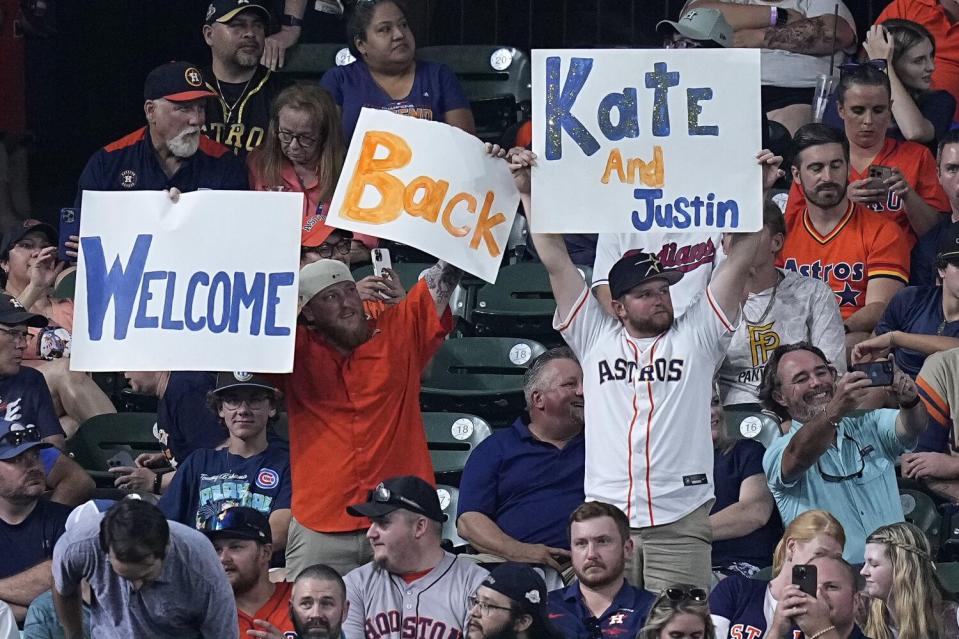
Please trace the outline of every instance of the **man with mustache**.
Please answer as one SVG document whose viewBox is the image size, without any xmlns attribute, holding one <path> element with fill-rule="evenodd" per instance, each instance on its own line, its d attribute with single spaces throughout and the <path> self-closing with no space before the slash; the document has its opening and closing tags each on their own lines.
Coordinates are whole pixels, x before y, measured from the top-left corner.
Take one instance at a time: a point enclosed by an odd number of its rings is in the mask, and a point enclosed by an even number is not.
<svg viewBox="0 0 959 639">
<path fill-rule="evenodd" d="M 495 567 L 480 586 L 474 596 L 469 598 L 470 618 L 465 639 L 561 639 L 565 637 L 549 620 L 546 585 L 540 575 L 527 564 L 507 562 Z"/>
<path fill-rule="evenodd" d="M 6 551 L 0 555 L 0 600 L 9 603 L 19 623 L 24 620 L 27 608 L 33 600 L 52 586 L 51 562 L 55 543 L 64 532 L 66 520 L 71 511 L 70 507 L 40 498 L 46 489 L 45 477 L 39 454 L 42 449 L 50 448 L 51 444 L 42 441 L 36 427 L 0 420 L 0 543 Z"/>
<path fill-rule="evenodd" d="M 206 121 L 205 100 L 214 95 L 204 84 L 203 76 L 197 67 L 187 62 L 169 62 L 154 69 L 146 78 L 144 90 L 144 109 L 147 125 L 98 150 L 89 160 L 80 177 L 75 206 L 81 207 L 83 190 L 100 191 L 168 190 L 186 192 L 202 189 L 244 190 L 248 188 L 247 173 L 242 161 L 231 153 L 228 148 L 202 135 L 201 130 Z"/>
<path fill-rule="evenodd" d="M 482 554 L 478 559 L 484 563 L 506 560 L 550 567 L 562 574 L 568 565 L 569 553 L 566 525 L 570 513 L 584 501 L 585 439 L 583 433 L 583 371 L 569 347 L 559 347 L 546 352 L 533 362 L 525 374 L 524 387 L 529 418 L 518 418 L 511 428 L 499 430 L 481 443 L 469 456 L 460 484 L 457 526 L 460 535 Z"/>
<path fill-rule="evenodd" d="M 572 563 L 577 580 L 567 588 L 551 592 L 549 596 L 549 617 L 567 639 L 600 639 L 637 636 L 644 624 L 656 597 L 653 593 L 631 585 L 625 578 L 626 560 L 634 551 L 628 519 L 622 511 L 610 504 L 595 501 L 584 503 L 571 514 L 568 526 Z"/>
<path fill-rule="evenodd" d="M 270 522 L 264 514 L 253 508 L 240 506 L 224 510 L 205 524 L 203 531 L 211 541 L 229 581 L 235 597 L 238 616 L 239 636 L 244 639 L 250 636 L 247 631 L 275 630 L 280 633 L 294 631 L 288 606 L 292 584 L 288 582 L 271 583 L 269 576 L 270 559 L 273 553 Z M 261 622 L 266 621 L 272 628 Z M 299 634 L 301 639 L 307 635 Z"/>
<path fill-rule="evenodd" d="M 292 593 L 289 605 L 289 616 L 299 639 L 343 639 L 342 625 L 346 620 L 349 609 L 349 603 L 346 596 L 346 587 L 342 578 L 334 569 L 322 564 L 314 564 L 301 571 L 293 584 Z"/>
<path fill-rule="evenodd" d="M 282 86 L 270 69 L 260 64 L 267 32 L 271 22 L 271 14 L 265 6 L 249 0 L 212 0 L 208 7 L 202 32 L 204 39 L 211 50 L 212 61 L 210 67 L 203 70 L 205 85 L 213 94 L 206 102 L 207 121 L 204 130 L 209 137 L 229 147 L 240 157 L 246 157 L 247 153 L 262 143 L 268 126 L 270 105 Z"/>
<path fill-rule="evenodd" d="M 299 281 L 301 320 L 297 328 L 294 370 L 289 375 L 269 376 L 285 397 L 289 417 L 290 459 L 294 490 L 286 560 L 291 575 L 316 562 L 325 563 L 342 574 L 369 561 L 373 553 L 365 536 L 367 522 L 347 515 L 346 506 L 364 500 L 377 478 L 411 474 L 432 485 L 434 478 L 419 402 L 421 373 L 452 327 L 449 300 L 461 273 L 441 261 L 431 268 L 398 304 L 386 308 L 373 319 L 368 318 L 352 274 L 343 262 L 323 258 L 302 268 Z M 324 482 L 316 482 L 317 459 L 323 459 Z"/>
<path fill-rule="evenodd" d="M 901 454 L 912 451 L 927 424 L 927 413 L 912 379 L 896 368 L 892 385 L 876 388 L 865 371 L 851 371 L 837 381 L 836 371 L 819 348 L 804 341 L 779 346 L 766 363 L 760 397 L 767 406 L 792 420 L 788 433 L 774 440 L 764 455 L 763 466 L 769 486 L 786 526 L 801 513 L 811 509 L 828 510 L 842 525 L 847 540 L 843 556 L 850 563 L 862 563 L 866 537 L 881 525 L 904 520 L 893 464 Z M 900 409 L 877 409 L 855 416 L 844 416 L 860 404 L 869 390 L 883 388 Z"/>
<path fill-rule="evenodd" d="M 802 213 L 787 220 L 787 234 L 776 265 L 821 280 L 830 285 L 837 297 L 846 335 L 847 362 L 852 347 L 870 336 L 890 300 L 908 281 L 911 243 L 895 222 L 851 201 L 847 195 L 850 166 L 848 141 L 841 134 L 824 125 L 811 123 L 799 129 L 794 139 L 793 177 L 805 196 L 806 206 Z"/>
</svg>

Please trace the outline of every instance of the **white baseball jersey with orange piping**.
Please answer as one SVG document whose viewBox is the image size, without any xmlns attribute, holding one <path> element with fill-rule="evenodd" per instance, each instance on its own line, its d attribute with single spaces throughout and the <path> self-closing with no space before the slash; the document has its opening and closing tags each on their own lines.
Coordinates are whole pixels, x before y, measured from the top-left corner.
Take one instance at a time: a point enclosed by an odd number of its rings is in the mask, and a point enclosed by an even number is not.
<svg viewBox="0 0 959 639">
<path fill-rule="evenodd" d="M 735 328 L 713 297 L 709 288 L 695 299 L 667 331 L 654 338 L 633 339 L 618 321 L 607 314 L 585 286 L 565 321 L 555 316 L 554 325 L 580 360 L 584 375 L 586 446 L 585 499 L 603 501 L 620 507 L 629 517 L 631 527 L 640 528 L 670 523 L 687 515 L 713 497 L 713 448 L 710 429 L 710 408 L 713 374 L 724 357 Z"/>
</svg>

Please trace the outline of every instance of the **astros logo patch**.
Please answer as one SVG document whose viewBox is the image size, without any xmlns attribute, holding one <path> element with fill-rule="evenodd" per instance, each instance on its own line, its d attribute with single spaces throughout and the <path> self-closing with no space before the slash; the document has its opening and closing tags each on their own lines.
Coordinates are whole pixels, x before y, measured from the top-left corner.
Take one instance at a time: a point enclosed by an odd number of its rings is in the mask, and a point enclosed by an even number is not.
<svg viewBox="0 0 959 639">
<path fill-rule="evenodd" d="M 268 468 L 261 468 L 256 476 L 255 483 L 258 488 L 265 490 L 270 490 L 276 487 L 279 482 L 279 475 L 275 470 Z"/>
<path fill-rule="evenodd" d="M 135 188 L 137 181 L 137 176 L 135 172 L 131 170 L 125 170 L 120 173 L 120 180 L 121 178 L 120 186 L 124 188 Z"/>
<path fill-rule="evenodd" d="M 233 373 L 235 379 L 239 382 L 246 382 L 250 381 L 253 377 L 251 373 L 240 371 L 238 371 Z"/>
<path fill-rule="evenodd" d="M 202 86 L 202 76 L 198 70 L 194 67 L 190 67 L 185 70 L 184 74 L 186 82 L 192 86 L 197 87 Z"/>
</svg>

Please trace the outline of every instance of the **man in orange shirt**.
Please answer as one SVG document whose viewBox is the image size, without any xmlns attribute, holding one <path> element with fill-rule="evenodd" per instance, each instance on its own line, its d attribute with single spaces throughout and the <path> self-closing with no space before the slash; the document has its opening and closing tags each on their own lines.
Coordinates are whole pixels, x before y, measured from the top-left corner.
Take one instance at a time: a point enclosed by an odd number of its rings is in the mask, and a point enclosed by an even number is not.
<svg viewBox="0 0 959 639">
<path fill-rule="evenodd" d="M 849 176 L 849 144 L 841 134 L 822 124 L 809 124 L 799 129 L 794 139 L 796 153 L 792 170 L 794 182 L 802 190 L 807 206 L 792 219 L 787 219 L 787 236 L 776 265 L 827 282 L 837 296 L 846 334 L 847 358 L 852 346 L 869 336 L 893 295 L 908 282 L 910 244 L 903 241 L 902 232 L 893 221 L 850 201 L 846 193 Z"/>
<path fill-rule="evenodd" d="M 294 626 L 289 615 L 290 594 L 293 584 L 285 582 L 274 584 L 269 580 L 269 563 L 273 552 L 271 531 L 268 519 L 256 509 L 245 507 L 234 507 L 223 511 L 209 522 L 203 532 L 210 538 L 234 592 L 238 614 L 239 636 L 246 639 L 248 630 L 262 631 L 267 627 L 255 621 L 266 621 L 280 632 L 294 632 Z"/>
<path fill-rule="evenodd" d="M 364 501 L 377 478 L 412 474 L 432 484 L 434 479 L 419 403 L 421 373 L 452 327 L 448 304 L 461 272 L 441 262 L 430 269 L 401 302 L 368 320 L 350 270 L 341 262 L 323 258 L 304 267 L 300 273 L 299 294 L 303 322 L 298 325 L 293 373 L 273 378 L 287 399 L 293 486 L 292 520 L 287 548 L 287 570 L 294 577 L 309 564 L 324 563 L 342 574 L 370 560 L 373 551 L 364 535 L 369 522 L 346 515 L 347 505 Z"/>
<path fill-rule="evenodd" d="M 892 0 L 879 15 L 874 23 L 879 24 L 889 19 L 898 18 L 914 21 L 927 28 L 934 38 L 936 47 L 935 56 L 935 69 L 933 73 L 933 88 L 949 91 L 957 99 L 957 108 L 953 120 L 959 120 L 959 0 Z"/>
</svg>

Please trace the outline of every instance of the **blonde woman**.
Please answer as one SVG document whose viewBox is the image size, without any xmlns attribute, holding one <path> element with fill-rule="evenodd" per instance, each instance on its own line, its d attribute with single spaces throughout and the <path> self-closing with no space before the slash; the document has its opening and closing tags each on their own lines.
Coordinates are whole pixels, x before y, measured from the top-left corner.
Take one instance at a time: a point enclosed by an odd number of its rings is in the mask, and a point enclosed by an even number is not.
<svg viewBox="0 0 959 639">
<path fill-rule="evenodd" d="M 722 639 L 732 636 L 747 636 L 748 631 L 757 636 L 778 637 L 792 628 L 792 620 L 783 614 L 776 615 L 778 603 L 784 596 L 785 591 L 792 581 L 792 566 L 807 563 L 817 556 L 841 556 L 845 542 L 845 535 L 841 524 L 828 512 L 820 510 L 812 510 L 804 512 L 791 522 L 776 547 L 773 559 L 773 578 L 768 583 L 734 574 L 722 580 L 710 594 L 709 601 L 711 616 L 716 628 L 716 636 Z"/>
<path fill-rule="evenodd" d="M 959 639 L 959 628 L 957 624 L 956 603 L 943 598 L 943 590 L 936 575 L 928 541 L 921 530 L 909 523 L 897 523 L 881 527 L 872 533 L 866 540 L 865 562 L 860 574 L 865 578 L 865 593 L 870 599 L 865 627 L 866 634 L 874 639 Z"/>
<path fill-rule="evenodd" d="M 645 625 L 638 635 L 636 639 L 715 639 L 717 636 L 711 620 L 707 603 L 707 594 L 705 590 L 688 584 L 676 584 L 663 590 L 657 598 L 650 611 Z"/>
</svg>

